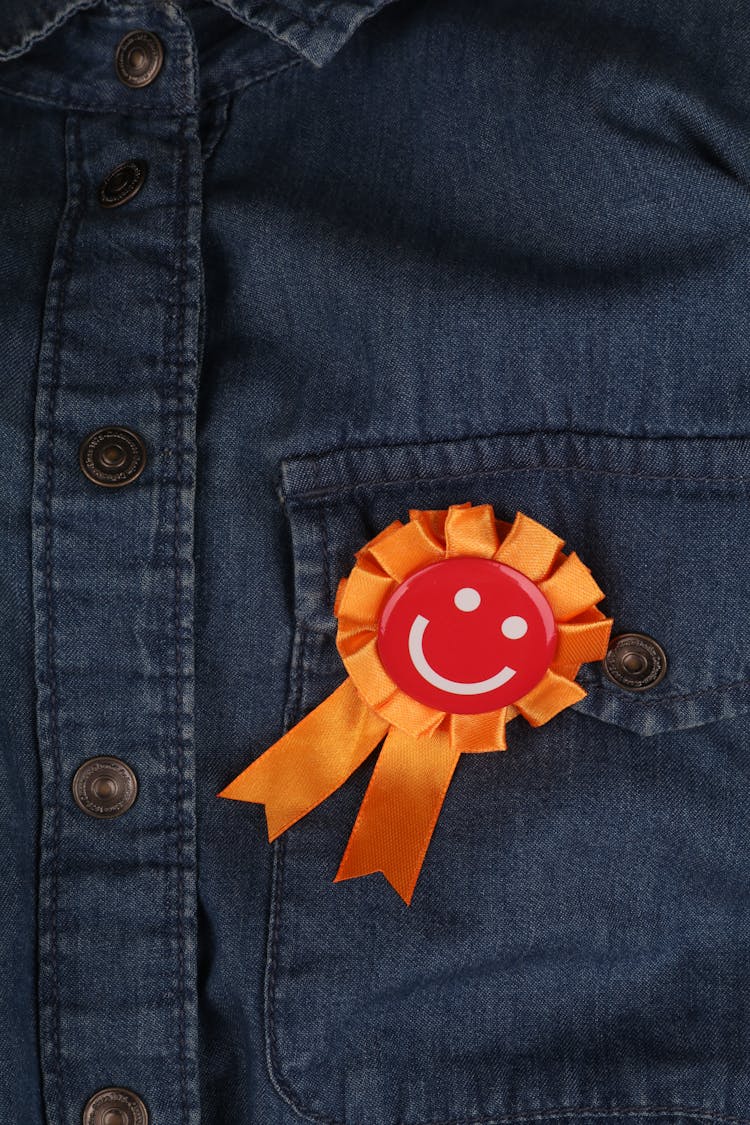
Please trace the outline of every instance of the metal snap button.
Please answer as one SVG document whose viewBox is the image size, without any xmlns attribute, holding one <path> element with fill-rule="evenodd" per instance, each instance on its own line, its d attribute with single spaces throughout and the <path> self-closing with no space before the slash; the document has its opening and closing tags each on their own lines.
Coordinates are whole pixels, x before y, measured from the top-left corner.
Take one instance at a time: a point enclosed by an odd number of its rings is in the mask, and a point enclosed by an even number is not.
<svg viewBox="0 0 750 1125">
<path fill-rule="evenodd" d="M 667 657 L 662 647 L 650 636 L 638 633 L 630 633 L 612 637 L 604 662 L 604 668 L 607 675 L 618 686 L 631 691 L 644 691 L 653 687 L 663 679 L 667 670 Z"/>
<path fill-rule="evenodd" d="M 113 488 L 125 486 L 135 480 L 142 472 L 146 463 L 146 450 L 142 438 L 136 433 L 123 427 L 106 427 L 95 431 L 87 436 L 81 444 L 79 451 L 79 466 L 87 478 L 97 485 Z"/>
<path fill-rule="evenodd" d="M 115 208 L 129 201 L 139 192 L 145 181 L 147 170 L 147 164 L 144 160 L 131 159 L 115 167 L 105 178 L 100 185 L 98 195 L 101 206 L 107 208 Z"/>
<path fill-rule="evenodd" d="M 164 56 L 163 47 L 160 38 L 148 30 L 138 29 L 128 33 L 120 40 L 115 53 L 115 68 L 117 76 L 126 86 L 133 88 L 141 88 L 153 82 L 161 70 Z"/>
<path fill-rule="evenodd" d="M 120 759 L 106 756 L 100 756 L 88 760 L 79 767 L 73 778 L 72 789 L 74 799 L 79 808 L 89 816 L 99 819 L 115 819 L 129 810 L 136 800 L 138 789 L 137 779 L 132 769 Z"/>
<path fill-rule="evenodd" d="M 83 1110 L 82 1125 L 148 1125 L 148 1112 L 141 1098 L 129 1089 L 116 1087 L 101 1089 L 90 1098 Z"/>
</svg>

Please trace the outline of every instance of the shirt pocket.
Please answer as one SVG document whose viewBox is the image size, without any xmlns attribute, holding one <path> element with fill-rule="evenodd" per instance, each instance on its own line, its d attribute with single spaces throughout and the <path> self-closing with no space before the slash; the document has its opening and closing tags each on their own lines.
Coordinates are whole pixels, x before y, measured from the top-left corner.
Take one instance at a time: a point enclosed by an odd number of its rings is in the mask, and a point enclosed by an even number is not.
<svg viewBox="0 0 750 1125">
<path fill-rule="evenodd" d="M 750 773 L 745 750 L 748 721 L 748 440 L 725 438 L 634 438 L 565 432 L 344 449 L 283 461 L 280 488 L 293 538 L 296 628 L 287 719 L 290 725 L 324 699 L 346 676 L 335 646 L 334 598 L 338 581 L 351 570 L 354 550 L 410 508 L 443 508 L 466 501 L 492 504 L 498 517 L 510 521 L 518 509 L 553 529 L 582 557 L 607 595 L 600 607 L 615 620 L 615 632 L 647 632 L 665 648 L 669 664 L 665 680 L 647 692 L 629 693 L 607 680 L 601 665 L 586 665 L 579 678 L 588 696 L 540 729 L 519 718 L 508 726 L 508 751 L 461 757 L 408 909 L 379 874 L 334 885 L 332 881 L 374 763 L 373 755 L 342 788 L 277 840 L 266 991 L 269 1062 L 276 1087 L 298 1112 L 314 1120 L 362 1125 L 483 1122 L 535 1115 L 709 1112 L 742 1115 L 750 1097 L 750 987 L 745 969 L 750 913 L 745 904 L 750 849 L 742 826 L 750 798 Z"/>
</svg>

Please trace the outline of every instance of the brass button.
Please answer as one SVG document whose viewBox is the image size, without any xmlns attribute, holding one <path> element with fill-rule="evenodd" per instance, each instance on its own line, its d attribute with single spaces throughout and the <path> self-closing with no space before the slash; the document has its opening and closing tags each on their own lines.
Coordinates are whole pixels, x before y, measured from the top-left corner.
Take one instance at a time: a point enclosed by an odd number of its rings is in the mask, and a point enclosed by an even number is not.
<svg viewBox="0 0 750 1125">
<path fill-rule="evenodd" d="M 100 185 L 98 195 L 101 206 L 107 208 L 115 208 L 129 201 L 139 192 L 145 181 L 147 170 L 147 164 L 144 160 L 131 159 L 117 166 L 108 174 Z"/>
<path fill-rule="evenodd" d="M 137 433 L 123 427 L 106 427 L 95 431 L 87 436 L 81 444 L 79 451 L 79 466 L 87 478 L 97 485 L 113 488 L 125 486 L 135 480 L 142 472 L 146 463 L 146 450 L 143 440 Z"/>
<path fill-rule="evenodd" d="M 133 88 L 145 87 L 153 82 L 161 70 L 164 56 L 163 46 L 159 37 L 147 30 L 139 29 L 127 33 L 118 44 L 115 54 L 115 68 L 117 76 L 126 86 Z"/>
<path fill-rule="evenodd" d="M 83 1125 L 148 1125 L 148 1112 L 141 1098 L 126 1088 L 113 1087 L 102 1089 L 91 1097 L 84 1108 L 82 1120 Z"/>
<path fill-rule="evenodd" d="M 644 691 L 653 687 L 663 679 L 667 670 L 667 657 L 662 647 L 652 638 L 644 634 L 636 633 L 629 633 L 613 637 L 604 661 L 605 672 L 612 681 L 626 690 L 635 691 Z"/>
<path fill-rule="evenodd" d="M 114 819 L 122 815 L 132 807 L 137 797 L 138 787 L 137 779 L 132 769 L 118 758 L 106 756 L 90 758 L 80 766 L 74 776 L 72 784 L 73 797 L 79 808 L 89 816 L 99 819 Z"/>
</svg>

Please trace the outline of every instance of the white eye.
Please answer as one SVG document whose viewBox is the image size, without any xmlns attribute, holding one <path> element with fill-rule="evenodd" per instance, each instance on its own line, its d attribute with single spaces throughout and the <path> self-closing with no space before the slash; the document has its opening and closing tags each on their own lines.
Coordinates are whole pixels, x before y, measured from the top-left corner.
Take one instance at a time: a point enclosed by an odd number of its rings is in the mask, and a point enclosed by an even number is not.
<svg viewBox="0 0 750 1125">
<path fill-rule="evenodd" d="M 476 610 L 480 604 L 481 600 L 480 593 L 475 589 L 470 587 L 461 588 L 454 596 L 454 603 L 457 608 L 465 612 L 470 612 Z"/>
<path fill-rule="evenodd" d="M 525 619 L 520 616 L 508 616 L 502 623 L 501 630 L 504 636 L 509 639 L 519 639 L 525 635 L 528 630 L 528 625 Z"/>
</svg>

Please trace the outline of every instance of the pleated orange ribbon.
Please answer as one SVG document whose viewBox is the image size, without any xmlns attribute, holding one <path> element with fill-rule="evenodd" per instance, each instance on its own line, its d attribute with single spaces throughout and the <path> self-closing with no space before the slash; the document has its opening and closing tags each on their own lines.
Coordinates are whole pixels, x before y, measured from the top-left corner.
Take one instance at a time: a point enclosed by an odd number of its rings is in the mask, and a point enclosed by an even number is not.
<svg viewBox="0 0 750 1125">
<path fill-rule="evenodd" d="M 269 841 L 273 841 L 341 786 L 380 742 L 384 740 L 334 881 L 381 872 L 408 905 L 460 754 L 506 750 L 506 723 L 519 714 L 537 728 L 587 694 L 575 680 L 582 663 L 604 659 L 612 624 L 595 606 L 605 596 L 577 554 L 562 555 L 563 541 L 550 530 L 519 512 L 512 525 L 497 519 L 491 506 L 465 503 L 439 511 L 410 510 L 408 524 L 396 520 L 356 552 L 356 566 L 339 584 L 334 609 L 338 622 L 336 643 L 348 676 L 335 691 L 247 767 L 218 796 L 265 804 Z"/>
</svg>

